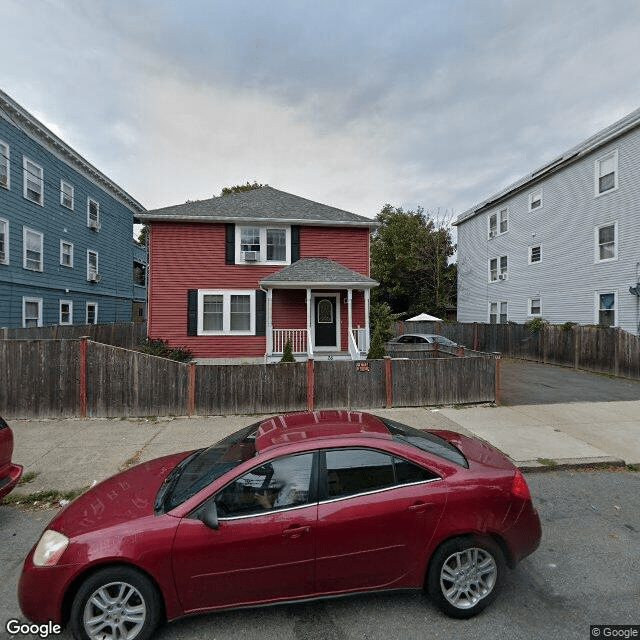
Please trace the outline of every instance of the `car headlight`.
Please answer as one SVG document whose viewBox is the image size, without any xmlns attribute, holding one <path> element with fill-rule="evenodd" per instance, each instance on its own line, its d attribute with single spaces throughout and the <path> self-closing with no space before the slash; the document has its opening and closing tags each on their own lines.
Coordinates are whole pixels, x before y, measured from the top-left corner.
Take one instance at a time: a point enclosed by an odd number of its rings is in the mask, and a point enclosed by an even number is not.
<svg viewBox="0 0 640 640">
<path fill-rule="evenodd" d="M 46 530 L 41 537 L 34 552 L 33 561 L 36 566 L 51 566 L 56 564 L 67 547 L 69 543 L 69 539 L 61 533 L 51 530 Z"/>
</svg>

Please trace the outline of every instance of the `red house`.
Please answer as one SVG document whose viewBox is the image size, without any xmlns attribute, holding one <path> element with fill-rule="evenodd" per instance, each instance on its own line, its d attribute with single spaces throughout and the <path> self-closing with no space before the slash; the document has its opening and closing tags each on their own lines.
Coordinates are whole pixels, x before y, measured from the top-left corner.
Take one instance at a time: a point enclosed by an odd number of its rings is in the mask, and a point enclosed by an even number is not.
<svg viewBox="0 0 640 640">
<path fill-rule="evenodd" d="M 369 314 L 370 290 L 378 284 L 369 277 L 369 249 L 370 231 L 377 226 L 373 220 L 265 186 L 249 191 L 150 211 L 138 215 L 139 220 L 150 225 L 148 333 L 150 337 L 166 339 L 171 345 L 188 347 L 199 362 L 272 362 L 280 359 L 287 340 L 291 340 L 297 359 L 359 359 L 366 356 L 369 346 Z"/>
</svg>

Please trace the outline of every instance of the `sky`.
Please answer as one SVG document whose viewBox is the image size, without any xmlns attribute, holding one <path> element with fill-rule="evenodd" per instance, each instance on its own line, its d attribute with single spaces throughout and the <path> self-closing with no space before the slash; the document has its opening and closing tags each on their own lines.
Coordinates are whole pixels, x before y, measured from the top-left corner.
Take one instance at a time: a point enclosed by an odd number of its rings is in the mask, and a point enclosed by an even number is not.
<svg viewBox="0 0 640 640">
<path fill-rule="evenodd" d="M 640 2 L 636 0 L 385 0 L 0 0 L 0 87 L 149 210 L 219 195 L 223 187 L 254 181 L 372 218 L 387 204 L 414 210 L 419 206 L 438 219 L 449 220 L 640 106 Z"/>
</svg>

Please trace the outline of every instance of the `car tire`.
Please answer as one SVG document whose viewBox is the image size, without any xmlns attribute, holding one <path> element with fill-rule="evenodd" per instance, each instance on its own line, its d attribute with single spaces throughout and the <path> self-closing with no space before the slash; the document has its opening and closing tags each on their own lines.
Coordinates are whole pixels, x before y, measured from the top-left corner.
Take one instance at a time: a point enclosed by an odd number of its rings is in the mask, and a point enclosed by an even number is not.
<svg viewBox="0 0 640 640">
<path fill-rule="evenodd" d="M 462 619 L 474 616 L 491 604 L 496 597 L 503 581 L 505 569 L 504 555 L 498 545 L 489 540 L 472 537 L 459 537 L 447 541 L 438 548 L 431 560 L 427 580 L 427 586 L 430 597 L 444 613 L 451 617 Z"/>
<path fill-rule="evenodd" d="M 158 591 L 149 578 L 132 567 L 120 566 L 101 569 L 92 574 L 82 583 L 73 600 L 70 617 L 70 626 L 76 640 L 95 640 L 100 637 L 106 640 L 114 640 L 125 637 L 131 640 L 149 640 L 160 622 L 161 601 Z"/>
</svg>

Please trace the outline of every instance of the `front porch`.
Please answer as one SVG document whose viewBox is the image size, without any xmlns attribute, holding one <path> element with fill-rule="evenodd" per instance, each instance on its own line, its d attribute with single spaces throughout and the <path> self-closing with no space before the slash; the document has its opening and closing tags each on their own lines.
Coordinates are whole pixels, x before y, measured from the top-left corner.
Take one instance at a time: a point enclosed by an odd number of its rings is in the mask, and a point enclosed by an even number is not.
<svg viewBox="0 0 640 640">
<path fill-rule="evenodd" d="M 310 332 L 306 329 L 272 329 L 271 352 L 267 354 L 267 362 L 278 362 L 282 357 L 286 343 L 290 340 L 293 348 L 293 354 L 296 360 L 303 361 L 309 358 L 322 361 L 341 360 L 352 360 L 365 359 L 368 353 L 370 345 L 369 328 L 356 328 L 351 330 L 355 347 L 356 358 L 347 350 L 330 350 L 314 351 Z"/>
</svg>

